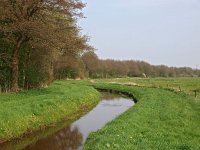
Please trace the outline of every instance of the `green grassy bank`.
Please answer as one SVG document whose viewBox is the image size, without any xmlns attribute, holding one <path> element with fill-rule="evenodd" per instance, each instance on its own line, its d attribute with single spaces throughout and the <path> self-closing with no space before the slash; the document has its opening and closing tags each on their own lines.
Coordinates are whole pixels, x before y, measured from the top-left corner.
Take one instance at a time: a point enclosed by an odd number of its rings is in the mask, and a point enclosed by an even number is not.
<svg viewBox="0 0 200 150">
<path fill-rule="evenodd" d="M 65 81 L 56 81 L 49 87 L 45 89 L 38 89 L 17 93 L 19 94 L 1 94 L 0 97 L 0 141 L 4 141 L 19 137 L 26 133 L 34 131 L 53 124 L 66 119 L 71 119 L 76 116 L 75 114 L 79 113 L 83 111 L 83 109 L 87 109 L 95 105 L 99 100 L 100 94 L 93 88 L 82 84 L 77 82 Z"/>
<path fill-rule="evenodd" d="M 94 85 L 99 88 L 110 89 L 121 91 L 125 91 L 133 94 L 137 98 L 138 102 L 137 104 L 119 117 L 113 121 L 109 123 L 102 129 L 90 135 L 84 147 L 84 150 L 103 150 L 110 149 L 139 150 L 200 150 L 200 102 L 193 97 L 182 93 L 177 94 L 174 92 L 158 88 L 137 87 L 121 85 L 101 84 Z"/>
<path fill-rule="evenodd" d="M 200 78 L 118 78 L 114 79 L 102 79 L 94 80 L 94 82 L 99 83 L 109 83 L 116 84 L 118 83 L 128 85 L 133 85 L 147 87 L 161 88 L 170 89 L 177 91 L 181 91 L 191 95 L 194 96 L 194 90 L 196 90 L 198 91 L 197 96 L 199 96 L 200 98 Z"/>
</svg>

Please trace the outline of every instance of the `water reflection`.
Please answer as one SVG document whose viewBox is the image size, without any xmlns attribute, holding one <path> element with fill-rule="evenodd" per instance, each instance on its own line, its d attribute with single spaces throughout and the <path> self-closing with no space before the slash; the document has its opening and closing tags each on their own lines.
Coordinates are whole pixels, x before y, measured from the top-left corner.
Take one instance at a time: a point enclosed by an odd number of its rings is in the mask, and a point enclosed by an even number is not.
<svg viewBox="0 0 200 150">
<path fill-rule="evenodd" d="M 102 100 L 111 100 L 112 102 L 113 99 L 117 99 L 122 98 L 122 96 L 114 94 L 110 94 L 104 93 L 102 96 Z M 124 98 L 130 99 L 129 98 L 124 96 Z"/>
<path fill-rule="evenodd" d="M 134 105 L 134 101 L 129 98 L 125 98 L 108 94 L 110 95 L 104 95 L 101 102 L 91 111 L 86 115 L 81 118 L 72 124 L 72 128 L 74 126 L 78 127 L 83 136 L 83 142 L 79 149 L 82 149 L 82 144 L 83 146 L 88 136 L 91 132 L 95 132 L 105 126 L 105 124 L 111 121 L 121 114 Z"/>
<path fill-rule="evenodd" d="M 28 150 L 78 150 L 82 149 L 83 145 L 85 142 L 89 134 L 96 131 L 104 126 L 105 126 L 105 124 L 114 119 L 119 115 L 126 111 L 126 110 L 134 105 L 134 103 L 131 99 L 117 96 L 115 95 L 107 94 L 102 97 L 102 101 L 92 110 L 87 114 L 82 117 L 76 121 L 72 123 L 67 125 L 63 128 L 63 126 L 59 127 L 59 125 L 54 128 L 56 129 L 51 131 L 46 135 L 45 131 L 38 134 L 33 135 L 33 137 L 25 138 L 17 142 L 8 143 L 2 146 L 0 146 L 0 150 L 19 150 L 23 149 Z"/>
<path fill-rule="evenodd" d="M 44 139 L 40 140 L 34 144 L 31 145 L 25 148 L 27 150 L 74 150 L 78 149 L 78 148 L 81 144 L 83 140 L 82 134 L 79 131 L 77 127 L 73 128 L 69 126 L 65 128 L 48 137 Z"/>
</svg>

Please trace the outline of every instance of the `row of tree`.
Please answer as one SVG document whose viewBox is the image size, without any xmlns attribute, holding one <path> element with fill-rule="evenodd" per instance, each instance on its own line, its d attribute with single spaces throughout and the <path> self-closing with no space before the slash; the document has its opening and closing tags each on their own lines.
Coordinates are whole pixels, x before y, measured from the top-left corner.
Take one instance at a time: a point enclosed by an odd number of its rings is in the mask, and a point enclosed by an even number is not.
<svg viewBox="0 0 200 150">
<path fill-rule="evenodd" d="M 42 87 L 52 82 L 53 79 L 69 76 L 74 77 L 83 74 L 83 63 L 80 57 L 83 52 L 89 50 L 93 50 L 93 48 L 87 44 L 88 38 L 80 34 L 80 29 L 77 25 L 77 19 L 84 15 L 80 12 L 85 5 L 80 0 L 1 0 L 0 9 L 0 90 L 7 91 L 16 92 L 23 88 Z"/>
<path fill-rule="evenodd" d="M 185 67 L 183 68 L 178 68 L 163 66 L 154 66 L 142 61 L 134 61 L 100 60 L 94 52 L 94 48 L 87 44 L 88 37 L 80 34 L 80 29 L 77 25 L 77 19 L 84 15 L 80 12 L 85 5 L 79 0 L 1 0 L 0 9 L 0 91 L 7 91 L 16 92 L 22 89 L 27 89 L 37 87 L 44 87 L 51 83 L 53 80 L 71 78 L 83 78 L 87 77 L 96 78 L 121 77 L 129 76 L 130 77 L 189 77 L 200 76 L 200 71 Z"/>
<path fill-rule="evenodd" d="M 151 65 L 143 61 L 126 60 L 122 61 L 109 59 L 105 60 L 99 59 L 97 55 L 93 52 L 86 52 L 82 57 L 86 67 L 86 69 L 90 77 L 95 78 L 99 78 L 120 77 L 127 77 L 125 76 L 132 77 L 196 77 L 200 76 L 200 70 L 195 70 L 191 68 L 187 67 L 175 68 L 177 67 L 168 67 L 164 65 L 157 65 L 159 66 Z"/>
</svg>

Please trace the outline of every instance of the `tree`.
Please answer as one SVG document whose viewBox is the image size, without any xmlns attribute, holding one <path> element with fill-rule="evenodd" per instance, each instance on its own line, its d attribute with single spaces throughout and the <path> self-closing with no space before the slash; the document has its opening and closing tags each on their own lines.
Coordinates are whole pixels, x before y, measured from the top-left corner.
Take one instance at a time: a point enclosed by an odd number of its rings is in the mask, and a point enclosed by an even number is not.
<svg viewBox="0 0 200 150">
<path fill-rule="evenodd" d="M 98 57 L 93 51 L 88 51 L 90 52 L 87 52 L 82 55 L 82 59 L 85 65 L 86 69 L 87 72 L 88 70 L 89 76 L 93 77 L 96 76 L 99 66 L 99 62 Z"/>
<path fill-rule="evenodd" d="M 19 77 L 19 50 L 25 45 L 29 47 L 25 53 L 29 53 L 31 50 L 38 49 L 44 49 L 48 51 L 59 51 L 63 48 L 66 43 L 67 39 L 66 33 L 70 32 L 71 29 L 75 28 L 73 23 L 75 19 L 74 16 L 81 16 L 80 10 L 84 7 L 83 3 L 77 0 L 24 0 L 1 0 L 0 11 L 0 31 L 3 35 L 3 39 L 13 45 L 12 54 L 12 58 L 11 69 L 12 73 L 11 78 L 11 91 L 16 93 L 19 89 L 18 81 Z"/>
</svg>

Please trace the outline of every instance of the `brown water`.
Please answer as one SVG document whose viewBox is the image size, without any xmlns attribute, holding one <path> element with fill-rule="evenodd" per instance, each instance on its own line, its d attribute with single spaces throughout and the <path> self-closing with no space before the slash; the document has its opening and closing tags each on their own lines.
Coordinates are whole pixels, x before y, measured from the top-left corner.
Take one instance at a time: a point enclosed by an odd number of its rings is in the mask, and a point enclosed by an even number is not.
<svg viewBox="0 0 200 150">
<path fill-rule="evenodd" d="M 76 121 L 56 132 L 51 134 L 48 136 L 44 138 L 39 139 L 38 141 L 29 145 L 22 149 L 29 150 L 81 150 L 89 134 L 98 130 L 105 126 L 105 124 L 116 118 L 117 116 L 121 114 L 134 105 L 134 101 L 128 98 L 119 97 L 111 95 L 104 95 L 102 99 L 96 107 L 87 114 Z M 10 149 L 14 149 L 18 150 L 17 146 L 18 145 L 7 146 L 6 150 Z M 23 147 L 19 146 L 20 150 Z"/>
</svg>

